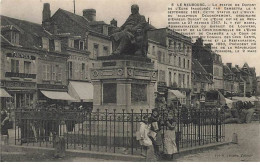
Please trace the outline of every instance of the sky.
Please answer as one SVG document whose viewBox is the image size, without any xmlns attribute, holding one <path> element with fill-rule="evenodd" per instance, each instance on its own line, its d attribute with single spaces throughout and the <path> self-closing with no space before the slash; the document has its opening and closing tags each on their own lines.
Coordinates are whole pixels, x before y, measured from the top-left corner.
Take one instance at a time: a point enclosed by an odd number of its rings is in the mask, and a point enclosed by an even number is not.
<svg viewBox="0 0 260 165">
<path fill-rule="evenodd" d="M 94 8 L 97 13 L 96 20 L 100 20 L 104 21 L 109 24 L 114 17 L 118 22 L 118 26 L 122 25 L 131 12 L 130 8 L 132 4 L 138 4 L 140 13 L 150 20 L 151 24 L 158 28 L 167 27 L 167 9 L 170 4 L 174 2 L 194 2 L 194 0 L 76 0 L 76 14 L 82 15 L 83 9 Z M 43 3 L 50 3 L 51 12 L 52 16 L 59 8 L 61 8 L 68 11 L 73 12 L 73 0 L 0 0 L 1 10 L 1 15 L 3 15 L 11 17 L 41 24 Z M 237 54 L 221 53 L 223 63 L 231 62 L 233 66 L 236 65 L 242 66 L 246 61 L 250 67 L 256 67 L 257 76 L 260 76 L 260 49 L 259 45 L 260 41 L 259 19 L 258 17 L 257 22 L 257 34 L 257 38 L 258 53 L 251 53 L 245 54 L 239 53 Z M 242 2 L 247 3 L 251 2 L 253 3 L 257 3 L 257 7 L 260 7 L 260 0 L 240 0 Z M 218 0 L 217 2 L 221 3 L 226 3 L 226 0 Z M 227 2 L 231 3 L 233 1 L 237 3 L 239 0 L 230 0 Z M 257 15 L 259 16 L 260 10 L 257 10 Z M 203 0 L 195 0 L 198 2 L 202 2 Z M 209 2 L 209 0 L 204 0 L 205 2 Z"/>
</svg>

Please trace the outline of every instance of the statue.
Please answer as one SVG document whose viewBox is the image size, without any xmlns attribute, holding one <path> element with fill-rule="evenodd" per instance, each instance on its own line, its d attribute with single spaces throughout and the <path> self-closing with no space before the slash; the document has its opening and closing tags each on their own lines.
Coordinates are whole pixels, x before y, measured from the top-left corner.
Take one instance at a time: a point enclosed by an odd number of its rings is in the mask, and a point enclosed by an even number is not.
<svg viewBox="0 0 260 165">
<path fill-rule="evenodd" d="M 138 5 L 132 5 L 131 8 L 131 12 L 132 14 L 128 17 L 126 21 L 120 28 L 116 30 L 114 34 L 111 35 L 113 47 L 113 55 L 132 54 L 139 56 L 141 56 L 146 57 L 148 46 L 147 32 L 148 28 L 149 27 L 147 22 L 146 21 L 144 16 L 139 14 L 139 9 Z"/>
</svg>

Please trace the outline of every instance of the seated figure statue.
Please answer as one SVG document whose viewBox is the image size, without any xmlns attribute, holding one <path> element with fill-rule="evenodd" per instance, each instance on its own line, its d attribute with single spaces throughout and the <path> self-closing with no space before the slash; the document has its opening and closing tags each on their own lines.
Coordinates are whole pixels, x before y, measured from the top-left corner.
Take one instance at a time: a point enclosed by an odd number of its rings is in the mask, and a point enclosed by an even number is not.
<svg viewBox="0 0 260 165">
<path fill-rule="evenodd" d="M 110 36 L 112 37 L 113 53 L 111 54 L 117 55 L 128 54 L 132 54 L 140 56 L 146 56 L 148 44 L 148 41 L 146 32 L 148 27 L 148 23 L 146 21 L 144 16 L 139 14 L 139 9 L 138 5 L 132 5 L 131 8 L 131 13 L 132 13 L 127 19 L 125 23 Z"/>
</svg>

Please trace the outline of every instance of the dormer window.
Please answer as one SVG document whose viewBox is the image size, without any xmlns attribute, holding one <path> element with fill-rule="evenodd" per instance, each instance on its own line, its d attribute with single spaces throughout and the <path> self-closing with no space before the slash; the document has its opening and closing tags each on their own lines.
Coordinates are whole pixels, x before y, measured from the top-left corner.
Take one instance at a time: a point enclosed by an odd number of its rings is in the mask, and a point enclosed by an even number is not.
<svg viewBox="0 0 260 165">
<path fill-rule="evenodd" d="M 104 35 L 108 35 L 108 27 L 104 25 L 103 28 L 103 33 Z"/>
<path fill-rule="evenodd" d="M 79 48 L 80 50 L 84 50 L 84 41 L 79 41 Z"/>
<path fill-rule="evenodd" d="M 14 45 L 19 45 L 19 32 L 13 31 L 12 30 L 11 37 L 11 43 L 16 44 Z"/>
<path fill-rule="evenodd" d="M 49 51 L 49 39 L 45 37 L 42 37 L 42 48 Z"/>
<path fill-rule="evenodd" d="M 74 48 L 74 40 L 72 39 L 68 39 L 68 47 L 73 48 Z"/>
<path fill-rule="evenodd" d="M 84 41 L 77 39 L 79 40 L 74 40 L 74 48 L 81 50 L 84 50 Z"/>
<path fill-rule="evenodd" d="M 59 40 L 55 40 L 54 42 L 55 46 L 55 51 L 61 52 L 61 42 Z"/>
</svg>

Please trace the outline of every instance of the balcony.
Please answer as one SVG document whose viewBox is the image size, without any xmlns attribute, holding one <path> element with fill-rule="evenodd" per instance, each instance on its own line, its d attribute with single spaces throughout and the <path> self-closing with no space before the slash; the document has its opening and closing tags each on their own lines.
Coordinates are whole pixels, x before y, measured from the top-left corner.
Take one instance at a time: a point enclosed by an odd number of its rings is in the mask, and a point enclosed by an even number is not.
<svg viewBox="0 0 260 165">
<path fill-rule="evenodd" d="M 5 75 L 5 77 L 14 77 L 23 78 L 27 78 L 36 79 L 36 74 L 32 74 L 22 73 L 8 72 L 6 72 Z"/>
</svg>

